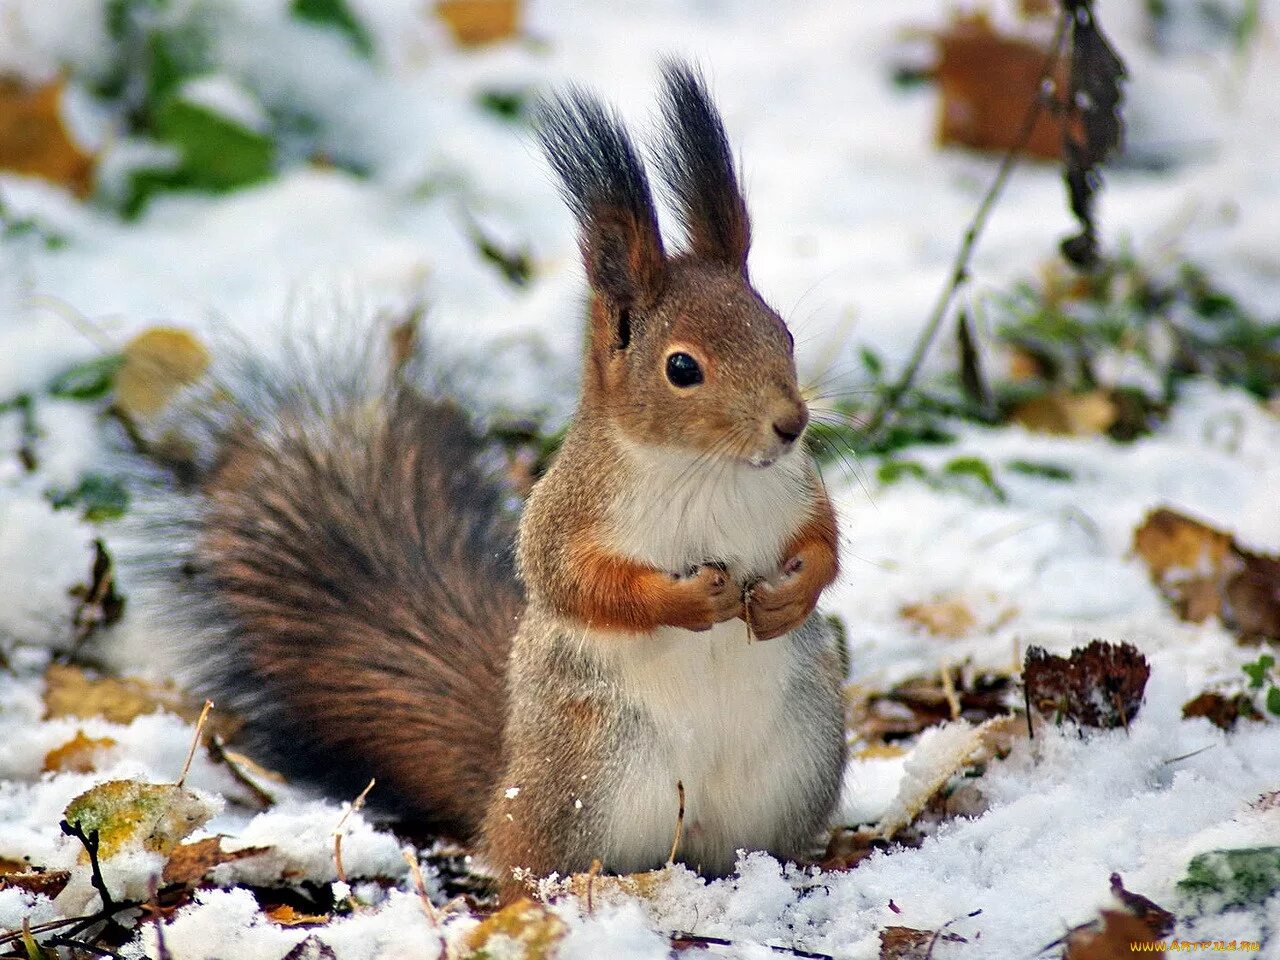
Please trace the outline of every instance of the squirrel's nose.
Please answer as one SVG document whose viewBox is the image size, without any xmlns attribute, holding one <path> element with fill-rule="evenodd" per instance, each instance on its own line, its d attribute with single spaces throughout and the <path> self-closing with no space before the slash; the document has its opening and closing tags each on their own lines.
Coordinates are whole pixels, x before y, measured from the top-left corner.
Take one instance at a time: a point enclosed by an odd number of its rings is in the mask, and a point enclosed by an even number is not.
<svg viewBox="0 0 1280 960">
<path fill-rule="evenodd" d="M 800 406 L 793 412 L 774 421 L 773 426 L 774 432 L 783 443 L 789 445 L 795 442 L 803 432 L 808 423 L 809 415 L 806 407 Z"/>
</svg>

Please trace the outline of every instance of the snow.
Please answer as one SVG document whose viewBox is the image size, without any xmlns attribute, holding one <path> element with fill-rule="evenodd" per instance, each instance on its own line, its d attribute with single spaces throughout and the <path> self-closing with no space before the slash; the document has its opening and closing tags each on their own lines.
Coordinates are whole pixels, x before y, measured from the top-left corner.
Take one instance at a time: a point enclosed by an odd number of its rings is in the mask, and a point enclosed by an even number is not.
<svg viewBox="0 0 1280 960">
<path fill-rule="evenodd" d="M 793 325 L 803 375 L 857 390 L 858 348 L 870 344 L 893 370 L 904 358 L 946 275 L 957 239 L 994 170 L 991 160 L 932 148 L 934 92 L 894 89 L 887 77 L 912 28 L 942 23 L 947 6 L 934 0 L 849 4 L 640 0 L 595 5 L 533 0 L 525 14 L 530 41 L 459 53 L 417 0 L 352 1 L 379 46 L 381 65 L 359 59 L 342 36 L 286 18 L 282 1 L 223 0 L 215 53 L 225 72 L 186 89 L 187 96 L 258 124 L 261 108 L 299 107 L 318 118 L 326 153 L 368 171 L 367 177 L 297 163 L 263 185 L 222 196 L 163 195 L 134 223 L 33 180 L 0 173 L 4 208 L 68 239 L 58 250 L 19 240 L 0 242 L 0 399 L 42 391 L 54 375 L 158 322 L 267 351 L 298 330 L 341 343 L 373 319 L 424 302 L 430 356 L 480 409 L 566 417 L 576 396 L 582 288 L 571 222 L 526 134 L 475 107 L 480 91 L 538 89 L 571 79 L 601 89 L 642 131 L 650 128 L 658 56 L 690 54 L 707 68 L 745 172 L 754 223 L 752 280 Z M 969 942 L 938 945 L 942 957 L 1028 957 L 1110 905 L 1108 875 L 1174 910 L 1188 859 L 1205 850 L 1276 843 L 1280 810 L 1253 801 L 1280 786 L 1280 723 L 1246 724 L 1227 735 L 1203 719 L 1181 720 L 1181 704 L 1210 685 L 1234 679 L 1258 651 L 1238 647 L 1219 623 L 1180 623 L 1131 553 L 1130 535 L 1147 511 L 1165 504 L 1235 533 L 1251 548 L 1280 552 L 1280 416 L 1243 394 L 1196 382 L 1155 435 L 1127 444 L 965 426 L 955 445 L 906 451 L 931 470 L 962 454 L 987 461 L 1008 498 L 999 503 L 909 480 L 879 487 L 872 462 L 826 472 L 842 519 L 844 576 L 823 601 L 849 625 L 853 682 L 872 688 L 962 661 L 1004 670 L 1032 643 L 1062 652 L 1096 637 L 1134 642 L 1152 663 L 1145 704 L 1126 732 L 1041 728 L 973 781 L 988 810 L 942 823 L 916 848 L 877 852 L 848 873 L 819 874 L 744 851 L 736 877 L 710 883 L 673 867 L 650 896 L 595 907 L 564 897 L 552 907 L 569 927 L 559 957 L 663 958 L 675 929 L 734 941 L 708 956 L 767 957 L 770 944 L 849 958 L 877 957 L 883 926 L 950 927 Z M 103 431 L 89 406 L 44 398 L 35 405 L 39 467 L 30 474 L 19 460 L 20 416 L 0 412 L 0 652 L 12 668 L 0 675 L 0 856 L 71 869 L 85 891 L 78 846 L 57 830 L 66 803 L 98 781 L 125 778 L 173 782 L 192 738 L 190 724 L 163 713 L 121 723 L 44 717 L 39 677 L 51 653 L 70 645 L 71 588 L 88 580 L 94 536 L 111 544 L 119 532 L 53 509 L 44 495 L 104 461 Z M 1187 255 L 1267 316 L 1280 300 L 1277 2 L 1263 2 L 1260 37 L 1243 55 L 1196 31 L 1169 36 L 1164 54 L 1147 45 L 1142 5 L 1101 0 L 1098 13 L 1130 63 L 1130 161 L 1108 171 L 1099 214 L 1107 247 L 1126 243 L 1142 261 L 1168 265 Z M 277 960 L 313 932 L 340 960 L 431 956 L 440 933 L 407 881 L 400 841 L 354 813 L 343 823 L 343 859 L 359 908 L 317 932 L 269 923 L 247 889 L 204 890 L 165 925 L 165 946 L 173 960 L 220 957 Z M 220 884 L 337 879 L 332 845 L 347 802 L 273 784 L 277 806 L 255 813 L 244 788 L 199 750 L 187 784 L 228 802 L 201 834 L 271 851 L 216 868 Z M 1026 165 L 1013 176 L 974 261 L 973 302 L 1033 273 L 1072 228 L 1057 169 Z M 38 80 L 71 63 L 86 78 L 106 69 L 101 0 L 0 0 L 0 68 Z M 903 757 L 856 757 L 846 771 L 839 823 L 878 823 L 966 756 L 974 732 L 957 723 L 925 734 Z M 1176 935 L 1191 939 L 1280 939 L 1280 896 L 1261 906 L 1182 923 Z M 133 673 L 161 672 L 168 637 L 132 606 L 103 656 Z M 932 637 L 901 618 L 902 606 L 954 595 L 971 604 L 984 627 L 956 640 Z M 108 134 L 74 83 L 63 108 L 77 130 L 89 130 L 117 178 L 155 148 Z M 502 243 L 527 244 L 536 269 L 528 287 L 512 288 L 477 254 L 466 229 L 472 218 Z M 117 740 L 93 774 L 43 772 L 44 757 L 77 733 Z M 54 903 L 0 889 L 0 929 L 56 918 Z M 110 865 L 110 883 L 144 893 L 160 861 L 142 852 Z M 1074 475 L 1061 483 L 1007 469 L 1014 458 L 1061 465 Z M 442 920 L 445 939 L 459 950 L 475 919 L 457 908 Z M 159 955 L 150 923 L 123 956 Z M 364 877 L 399 883 L 385 893 Z"/>
</svg>

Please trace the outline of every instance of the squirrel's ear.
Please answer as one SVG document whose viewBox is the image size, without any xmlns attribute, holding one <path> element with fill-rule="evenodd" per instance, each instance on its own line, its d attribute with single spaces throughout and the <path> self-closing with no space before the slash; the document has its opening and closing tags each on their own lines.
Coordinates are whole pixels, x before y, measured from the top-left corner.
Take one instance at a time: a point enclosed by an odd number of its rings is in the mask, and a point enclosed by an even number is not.
<svg viewBox="0 0 1280 960">
<path fill-rule="evenodd" d="M 542 103 L 535 118 L 541 146 L 560 181 L 561 191 L 578 222 L 580 244 L 589 282 L 594 292 L 605 300 L 619 326 L 614 335 L 615 345 L 625 347 L 630 339 L 629 320 L 633 308 L 644 308 L 656 301 L 662 290 L 666 262 L 648 178 L 631 139 L 619 119 L 596 98 L 578 88 Z"/>
<path fill-rule="evenodd" d="M 722 263 L 745 274 L 750 242 L 750 223 L 726 133 L 701 73 L 685 62 L 670 60 L 664 64 L 665 97 L 662 106 L 667 132 L 656 154 L 660 169 L 685 232 L 689 251 L 698 257 Z"/>
</svg>

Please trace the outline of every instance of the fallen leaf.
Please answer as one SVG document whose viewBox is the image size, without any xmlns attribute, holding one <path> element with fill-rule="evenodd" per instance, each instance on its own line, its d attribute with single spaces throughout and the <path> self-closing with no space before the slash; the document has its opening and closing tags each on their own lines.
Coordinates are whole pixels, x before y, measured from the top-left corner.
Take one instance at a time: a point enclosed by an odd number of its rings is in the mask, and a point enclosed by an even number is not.
<svg viewBox="0 0 1280 960">
<path fill-rule="evenodd" d="M 1175 606 L 1182 619 L 1198 623 L 1221 612 L 1222 581 L 1233 544 L 1230 535 L 1169 509 L 1157 509 L 1134 531 L 1133 548 L 1147 565 L 1155 583 Z"/>
<path fill-rule="evenodd" d="M 821 870 L 829 872 L 848 870 L 855 867 L 878 850 L 888 849 L 890 845 L 874 829 L 865 828 L 833 830 L 826 849 L 818 863 Z"/>
<path fill-rule="evenodd" d="M 1010 420 L 1033 432 L 1072 436 L 1095 436 L 1106 432 L 1116 422 L 1118 411 L 1115 402 L 1107 391 L 1099 390 L 1077 393 L 1061 390 L 1055 390 L 1027 400 L 1016 406 L 1010 413 Z"/>
<path fill-rule="evenodd" d="M 281 960 L 336 960 L 336 956 L 331 947 L 313 935 L 302 941 L 285 955 Z"/>
<path fill-rule="evenodd" d="M 897 926 L 883 928 L 879 933 L 880 943 L 879 960 L 927 960 L 930 949 L 934 943 L 936 935 L 934 931 Z"/>
<path fill-rule="evenodd" d="M 467 934 L 465 941 L 467 949 L 466 960 L 482 960 L 491 956 L 488 948 L 492 942 L 495 949 L 499 943 L 505 952 L 529 960 L 551 960 L 557 946 L 569 929 L 564 921 L 545 906 L 526 898 L 522 898 L 493 913 Z"/>
<path fill-rule="evenodd" d="M 1158 940 L 1150 927 L 1140 919 L 1127 912 L 1110 910 L 1104 910 L 1097 921 L 1075 928 L 1067 935 L 1064 960 L 1118 960 L 1138 955 L 1132 945 L 1136 943 L 1152 943 Z M 1141 950 L 1142 957 L 1164 957 L 1164 950 Z"/>
<path fill-rule="evenodd" d="M 11 889 L 19 889 L 28 893 L 42 895 L 51 899 L 56 897 L 66 886 L 70 878 L 70 872 L 65 870 L 35 870 L 26 865 L 26 869 L 20 872 L 10 872 L 0 871 L 0 890 Z"/>
<path fill-rule="evenodd" d="M 289 904 L 279 904 L 264 911 L 265 915 L 274 923 L 283 926 L 312 926 L 326 924 L 332 919 L 327 915 L 317 915 L 301 913 Z"/>
<path fill-rule="evenodd" d="M 900 610 L 900 616 L 922 628 L 934 636 L 951 639 L 958 639 L 970 633 L 977 624 L 977 619 L 969 605 L 963 598 L 956 597 L 938 599 L 930 602 L 904 605 Z"/>
<path fill-rule="evenodd" d="M 1039 95 L 1039 83 L 1049 53 L 1041 43 L 998 32 L 985 13 L 957 17 L 947 30 L 937 37 L 938 59 L 937 77 L 941 95 L 936 136 L 940 144 L 1003 152 L 1017 145 L 1029 104 Z M 1059 158 L 1062 140 L 1061 121 L 1056 110 L 1042 110 L 1023 149 L 1030 156 L 1051 160 Z M 1056 74 L 1061 90 L 1066 80 L 1066 67 L 1060 67 Z"/>
<path fill-rule="evenodd" d="M 650 900 L 656 897 L 670 878 L 670 873 L 665 869 L 622 875 L 578 873 L 571 876 L 563 888 L 565 892 L 573 894 L 586 903 L 589 888 L 593 903 L 621 904 L 630 900 Z"/>
<path fill-rule="evenodd" d="M 451 32 L 456 42 L 463 46 L 476 46 L 489 44 L 514 37 L 518 34 L 521 4 L 519 0 L 438 0 L 435 11 Z"/>
<path fill-rule="evenodd" d="M 82 199 L 91 193 L 95 160 L 72 139 L 62 119 L 61 104 L 65 83 L 61 78 L 33 88 L 13 79 L 0 79 L 0 168 L 43 179 L 67 187 Z"/>
<path fill-rule="evenodd" d="M 146 420 L 160 413 L 179 390 L 199 380 L 209 366 L 211 358 L 207 348 L 189 332 L 178 329 L 157 327 L 143 331 L 126 345 L 123 351 L 123 362 L 116 376 L 115 389 L 115 407 L 128 417 Z"/>
<path fill-rule="evenodd" d="M 1139 711 L 1150 669 L 1145 657 L 1129 643 L 1117 645 L 1094 639 L 1087 647 L 1074 649 L 1069 658 L 1052 655 L 1040 647 L 1029 647 L 1024 661 L 1023 680 L 1028 701 L 1038 712 L 1057 721 L 1068 719 L 1085 726 L 1103 728 L 1126 726 Z"/>
<path fill-rule="evenodd" d="M 139 716 L 162 712 L 170 712 L 191 723 L 197 722 L 203 705 L 171 683 L 155 683 L 138 678 L 99 677 L 79 667 L 52 663 L 45 673 L 44 719 L 71 717 L 84 719 L 101 717 L 111 722 L 127 725 Z M 229 714 L 217 710 L 209 716 L 206 731 L 229 737 L 240 728 L 241 721 Z"/>
<path fill-rule="evenodd" d="M 961 720 L 927 730 L 905 761 L 904 771 L 897 795 L 876 827 L 876 833 L 881 839 L 892 840 L 919 817 L 948 786 L 952 779 L 965 771 L 980 767 L 999 756 L 1006 754 L 1025 727 L 1019 718 L 1009 715 L 989 720 L 977 726 Z M 979 813 L 980 797 L 952 794 L 946 799 L 965 805 L 960 810 L 955 807 L 942 811 L 943 815 Z"/>
<path fill-rule="evenodd" d="M 1244 550 L 1236 546 L 1235 553 L 1241 564 L 1239 571 L 1227 581 L 1225 589 L 1224 621 L 1239 631 L 1242 640 L 1253 643 L 1280 640 L 1280 557 L 1269 557 Z"/>
<path fill-rule="evenodd" d="M 1116 872 L 1110 875 L 1110 888 L 1112 893 L 1126 908 L 1134 916 L 1142 921 L 1155 934 L 1162 937 L 1167 936 L 1172 932 L 1176 924 L 1176 918 L 1173 913 L 1159 906 L 1147 897 L 1127 890 L 1123 885 L 1121 876 Z"/>
<path fill-rule="evenodd" d="M 1204 717 L 1223 730 L 1231 731 L 1240 719 L 1255 720 L 1263 720 L 1262 716 L 1249 696 L 1242 692 L 1229 696 L 1213 691 L 1205 691 L 1183 705 L 1182 714 L 1184 718 Z"/>
<path fill-rule="evenodd" d="M 1183 620 L 1199 623 L 1215 615 L 1244 642 L 1253 643 L 1280 639 L 1280 558 L 1245 550 L 1231 534 L 1170 509 L 1163 508 L 1153 511 L 1134 532 L 1134 552 L 1147 564 L 1153 581 Z"/>
<path fill-rule="evenodd" d="M 71 801 L 63 814 L 67 823 L 78 826 L 87 835 L 98 832 L 100 857 L 107 860 L 124 849 L 139 848 L 167 855 L 187 836 L 206 822 L 215 812 L 214 807 L 204 798 L 176 784 L 155 784 L 134 780 L 114 780 L 98 784 Z"/>
<path fill-rule="evenodd" d="M 82 730 L 78 730 L 73 738 L 48 752 L 41 767 L 44 772 L 69 772 L 86 773 L 94 771 L 102 752 L 118 745 L 117 741 L 111 737 L 97 738 L 90 738 Z"/>
<path fill-rule="evenodd" d="M 940 673 L 927 677 L 914 677 L 904 681 L 886 692 L 851 688 L 848 694 L 850 727 L 865 744 L 894 742 L 910 738 L 930 727 L 953 720 L 951 699 Z M 952 691 L 960 707 L 960 717 L 974 723 L 1009 714 L 1012 708 L 1011 697 L 1014 687 L 1013 679 L 1007 675 L 959 669 L 952 671 Z"/>
<path fill-rule="evenodd" d="M 248 847 L 234 851 L 224 851 L 221 846 L 222 836 L 215 836 L 188 843 L 181 843 L 174 847 L 164 868 L 162 878 L 166 885 L 178 884 L 189 887 L 195 887 L 217 866 L 269 851 L 269 847 Z"/>
</svg>

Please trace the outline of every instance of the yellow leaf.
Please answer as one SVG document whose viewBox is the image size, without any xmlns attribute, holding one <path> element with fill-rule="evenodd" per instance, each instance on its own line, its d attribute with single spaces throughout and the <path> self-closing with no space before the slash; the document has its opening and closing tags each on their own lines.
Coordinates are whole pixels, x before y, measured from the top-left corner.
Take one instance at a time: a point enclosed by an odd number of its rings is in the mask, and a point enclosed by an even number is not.
<svg viewBox="0 0 1280 960">
<path fill-rule="evenodd" d="M 299 912 L 287 904 L 281 904 L 264 911 L 265 915 L 274 923 L 284 926 L 301 926 L 327 924 L 331 918 L 326 915 L 310 915 Z"/>
<path fill-rule="evenodd" d="M 557 944 L 567 933 L 566 923 L 546 907 L 527 898 L 522 898 L 497 911 L 484 920 L 466 936 L 467 960 L 485 960 L 503 950 L 502 956 L 513 955 L 522 957 L 526 960 L 550 960 Z"/>
<path fill-rule="evenodd" d="M 1073 393 L 1066 391 L 1055 391 L 1033 398 L 1015 407 L 1011 414 L 1011 420 L 1034 432 L 1076 436 L 1091 436 L 1105 432 L 1116 422 L 1118 411 L 1114 402 L 1106 391 L 1096 390 L 1083 393 Z"/>
<path fill-rule="evenodd" d="M 97 738 L 89 738 L 82 730 L 78 730 L 72 739 L 47 753 L 42 768 L 46 772 L 57 771 L 86 773 L 94 771 L 100 753 L 117 745 L 117 741 L 111 737 Z"/>
<path fill-rule="evenodd" d="M 963 598 L 953 597 L 935 600 L 930 602 L 904 605 L 899 612 L 901 616 L 921 627 L 934 636 L 952 639 L 958 639 L 970 633 L 977 624 L 977 619 L 967 602 Z"/>
<path fill-rule="evenodd" d="M 91 190 L 95 159 L 87 154 L 71 139 L 61 117 L 61 102 L 64 84 L 61 78 L 32 89 L 13 79 L 0 79 L 0 168 L 38 177 L 67 187 L 80 197 L 86 197 Z"/>
<path fill-rule="evenodd" d="M 905 755 L 908 751 L 900 745 L 889 743 L 878 743 L 868 745 L 855 752 L 850 759 L 858 760 L 881 759 L 894 759 Z"/>
<path fill-rule="evenodd" d="M 114 723 L 127 724 L 139 716 L 166 711 L 193 723 L 198 719 L 202 705 L 171 683 L 159 684 L 136 678 L 95 677 L 76 666 L 53 664 L 46 670 L 44 699 L 45 719 L 72 717 L 85 719 L 100 717 Z M 225 737 L 231 736 L 240 726 L 240 721 L 229 714 L 216 712 L 210 717 L 209 730 Z"/>
<path fill-rule="evenodd" d="M 160 413 L 180 389 L 198 381 L 207 369 L 211 359 L 207 348 L 189 332 L 179 329 L 156 327 L 144 331 L 128 343 L 123 350 L 124 361 L 116 377 L 115 403 L 117 408 L 130 417 L 148 419 Z"/>
<path fill-rule="evenodd" d="M 99 838 L 99 855 L 106 860 L 123 849 L 137 847 L 167 855 L 186 837 L 205 823 L 215 812 L 209 801 L 176 784 L 154 784 L 131 780 L 115 780 L 99 784 L 72 800 L 64 812 L 64 820 L 73 825 L 78 825 L 87 835 L 97 830 Z"/>
<path fill-rule="evenodd" d="M 477 46 L 496 42 L 514 37 L 519 31 L 520 0 L 437 0 L 436 13 L 445 23 L 458 43 L 464 46 Z"/>
</svg>

